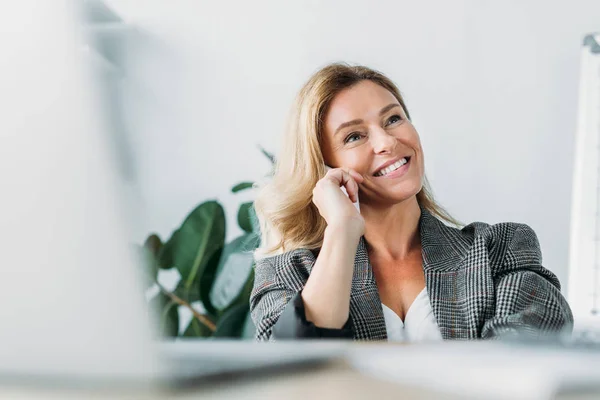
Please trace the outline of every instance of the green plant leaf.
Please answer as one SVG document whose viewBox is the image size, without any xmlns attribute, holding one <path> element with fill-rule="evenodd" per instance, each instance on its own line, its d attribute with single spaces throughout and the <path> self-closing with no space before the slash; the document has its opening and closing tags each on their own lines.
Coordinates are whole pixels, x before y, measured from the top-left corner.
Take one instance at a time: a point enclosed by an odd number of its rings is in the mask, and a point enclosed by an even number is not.
<svg viewBox="0 0 600 400">
<path fill-rule="evenodd" d="M 171 337 L 177 337 L 179 328 L 179 320 L 178 307 L 177 303 L 171 301 L 163 308 L 161 316 L 161 324 L 162 330 L 166 336 Z"/>
<path fill-rule="evenodd" d="M 175 337 L 178 335 L 179 323 L 178 305 L 175 303 L 167 296 L 161 292 L 150 300 L 149 304 L 150 308 L 158 317 L 159 329 L 163 336 L 170 337 Z"/>
<path fill-rule="evenodd" d="M 251 268 L 250 273 L 240 292 L 238 296 L 231 304 L 249 304 L 249 299 L 253 288 L 254 282 L 254 264 Z"/>
<path fill-rule="evenodd" d="M 233 193 L 237 193 L 237 192 L 252 188 L 254 183 L 252 182 L 241 182 L 233 187 L 232 190 Z"/>
<path fill-rule="evenodd" d="M 185 281 L 180 281 L 175 288 L 173 292 L 176 296 L 189 303 L 195 302 L 200 300 L 200 294 L 197 286 L 194 285 L 188 289 L 185 285 Z"/>
<path fill-rule="evenodd" d="M 267 151 L 261 146 L 259 144 L 259 147 L 261 151 L 269 160 L 273 165 L 276 163 L 276 159 L 274 155 L 271 153 Z"/>
<path fill-rule="evenodd" d="M 257 215 L 255 210 L 254 205 L 249 210 L 251 226 L 252 226 L 252 232 L 254 233 L 260 238 L 261 235 L 260 226 Z"/>
<path fill-rule="evenodd" d="M 213 332 L 196 318 L 192 318 L 192 319 L 183 333 L 182 337 L 196 337 L 196 338 L 200 337 L 204 338 L 212 336 Z"/>
<path fill-rule="evenodd" d="M 218 311 L 214 306 L 210 298 L 210 292 L 213 285 L 222 256 L 225 252 L 231 250 L 226 250 L 228 245 L 224 249 L 222 248 L 215 252 L 207 264 L 198 286 L 199 297 L 207 313 L 217 318 Z"/>
<path fill-rule="evenodd" d="M 199 280 L 198 284 L 194 284 L 189 288 L 186 287 L 186 283 L 181 279 L 174 290 L 174 294 L 189 303 L 200 301 L 202 302 L 207 314 L 211 317 L 216 318 L 218 313 L 216 309 L 211 305 L 209 298 L 210 291 L 223 249 L 224 248 L 218 248 L 212 255 L 205 266 L 202 275 Z"/>
<path fill-rule="evenodd" d="M 231 308 L 219 319 L 216 330 L 213 335 L 215 337 L 233 337 L 237 338 L 241 336 L 244 328 L 247 316 L 249 312 L 249 304 L 238 304 Z"/>
<path fill-rule="evenodd" d="M 176 229 L 171 236 L 171 238 L 162 246 L 157 258 L 158 262 L 158 267 L 161 269 L 169 269 L 174 267 L 173 252 L 175 251 L 174 248 L 176 245 L 178 236 L 179 236 L 180 229 Z"/>
<path fill-rule="evenodd" d="M 220 311 L 224 310 L 237 300 L 244 291 L 248 284 L 248 280 L 253 278 L 253 265 L 254 263 L 253 252 L 258 246 L 260 239 L 255 233 L 248 233 L 237 238 L 226 246 L 221 257 L 216 273 L 216 277 L 210 291 L 210 302 L 213 307 Z M 245 301 L 248 303 L 250 293 L 247 292 Z"/>
<path fill-rule="evenodd" d="M 163 244 L 160 238 L 157 234 L 152 234 L 147 237 L 147 238 L 144 244 L 144 247 L 149 250 L 154 257 L 157 258 L 163 246 Z"/>
<path fill-rule="evenodd" d="M 254 213 L 253 206 L 253 202 L 248 202 L 242 204 L 239 209 L 237 219 L 238 217 L 238 223 L 241 229 L 247 232 L 253 232 L 253 221 L 252 216 Z"/>
<path fill-rule="evenodd" d="M 209 201 L 199 205 L 189 214 L 180 228 L 176 230 L 167 243 L 163 246 L 160 257 L 160 267 L 172 266 L 176 267 L 181 275 L 184 286 L 188 290 L 199 282 L 208 261 L 215 251 L 223 247 L 225 236 L 225 215 L 222 207 L 217 201 Z"/>
</svg>

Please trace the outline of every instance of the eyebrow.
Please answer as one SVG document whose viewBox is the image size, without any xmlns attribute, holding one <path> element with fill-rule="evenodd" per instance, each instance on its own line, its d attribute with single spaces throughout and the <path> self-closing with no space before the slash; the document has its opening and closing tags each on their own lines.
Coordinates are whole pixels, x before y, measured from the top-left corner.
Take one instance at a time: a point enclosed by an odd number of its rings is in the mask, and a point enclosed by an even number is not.
<svg viewBox="0 0 600 400">
<path fill-rule="evenodd" d="M 341 130 L 350 126 L 361 124 L 363 122 L 365 122 L 361 119 L 357 119 L 346 122 L 345 122 L 339 125 L 334 134 L 334 136 L 338 134 Z M 397 103 L 392 103 L 382 108 L 379 113 L 379 116 L 382 116 L 390 110 L 396 107 L 400 107 L 401 106 Z"/>
</svg>

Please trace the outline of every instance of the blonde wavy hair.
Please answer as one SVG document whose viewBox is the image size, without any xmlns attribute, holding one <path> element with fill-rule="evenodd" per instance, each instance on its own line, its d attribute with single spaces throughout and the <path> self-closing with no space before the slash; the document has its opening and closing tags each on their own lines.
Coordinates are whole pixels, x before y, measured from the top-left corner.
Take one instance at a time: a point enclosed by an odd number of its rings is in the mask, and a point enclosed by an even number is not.
<svg viewBox="0 0 600 400">
<path fill-rule="evenodd" d="M 255 257 L 263 257 L 301 248 L 316 249 L 322 246 L 326 223 L 312 202 L 312 190 L 325 173 L 324 161 L 321 149 L 324 119 L 333 98 L 342 91 L 364 80 L 369 80 L 390 91 L 399 102 L 410 120 L 410 115 L 400 91 L 391 80 L 381 73 L 364 66 L 353 66 L 343 63 L 335 63 L 326 66 L 314 74 L 305 84 L 295 98 L 288 120 L 287 130 L 276 163 L 274 173 L 271 180 L 258 186 L 259 191 L 254 204 L 262 235 L 261 245 L 255 253 Z M 434 200 L 427 178 L 424 175 L 422 188 L 417 195 L 418 204 L 433 214 L 451 224 L 461 226 L 460 222 L 456 220 Z"/>
</svg>

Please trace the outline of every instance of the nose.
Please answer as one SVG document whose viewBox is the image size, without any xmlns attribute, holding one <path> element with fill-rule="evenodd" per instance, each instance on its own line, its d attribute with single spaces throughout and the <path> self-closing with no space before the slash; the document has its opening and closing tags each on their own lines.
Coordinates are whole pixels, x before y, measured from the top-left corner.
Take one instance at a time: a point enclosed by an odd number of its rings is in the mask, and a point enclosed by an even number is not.
<svg viewBox="0 0 600 400">
<path fill-rule="evenodd" d="M 373 151 L 377 154 L 383 154 L 392 153 L 395 148 L 397 140 L 394 136 L 389 133 L 384 129 L 380 127 L 377 127 L 372 129 L 370 137 L 372 143 Z"/>
</svg>

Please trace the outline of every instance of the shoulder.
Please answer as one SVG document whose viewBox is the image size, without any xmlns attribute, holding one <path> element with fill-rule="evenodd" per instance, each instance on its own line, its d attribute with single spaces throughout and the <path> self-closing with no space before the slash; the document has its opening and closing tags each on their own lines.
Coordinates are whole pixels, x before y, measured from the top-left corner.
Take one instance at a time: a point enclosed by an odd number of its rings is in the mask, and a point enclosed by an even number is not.
<svg viewBox="0 0 600 400">
<path fill-rule="evenodd" d="M 492 272 L 496 278 L 514 274 L 542 276 L 560 289 L 560 284 L 557 278 L 553 273 L 542 266 L 542 254 L 539 241 L 536 232 L 528 225 L 523 223 L 509 222 L 490 224 L 475 222 L 461 229 L 462 233 L 471 237 L 472 241 L 471 253 L 477 256 L 485 252 Z"/>
<path fill-rule="evenodd" d="M 261 256 L 255 256 L 255 264 L 268 264 L 274 267 L 287 266 L 285 265 L 308 266 L 312 266 L 316 260 L 318 250 L 313 250 L 301 248 L 273 255 Z"/>
<path fill-rule="evenodd" d="M 539 254 L 539 242 L 535 232 L 528 224 L 513 222 L 505 222 L 494 224 L 489 224 L 482 222 L 473 222 L 460 230 L 463 235 L 470 237 L 473 242 L 484 242 L 492 250 L 519 250 L 523 249 L 536 250 L 535 252 Z"/>
<path fill-rule="evenodd" d="M 265 257 L 255 257 L 255 276 L 268 276 L 290 287 L 301 288 L 307 280 L 312 268 L 316 261 L 316 252 L 309 249 L 301 248 L 274 255 L 270 255 Z"/>
<path fill-rule="evenodd" d="M 528 224 L 513 222 L 504 222 L 493 224 L 485 223 L 487 222 L 475 221 L 461 228 L 457 228 L 444 225 L 435 235 L 441 235 L 455 242 L 455 245 L 465 250 L 484 247 L 492 256 L 503 256 L 508 251 L 530 251 L 532 256 L 541 257 L 539 242 L 535 232 Z"/>
<path fill-rule="evenodd" d="M 473 222 L 461 228 L 448 225 L 436 216 L 425 210 L 421 220 L 421 241 L 431 249 L 436 251 L 436 255 L 450 255 L 462 258 L 473 252 L 486 252 L 494 258 L 503 256 L 509 247 L 517 248 L 524 247 L 539 251 L 539 244 L 535 233 L 532 228 L 525 224 L 514 222 L 504 222 L 493 224 L 479 221 Z"/>
</svg>

